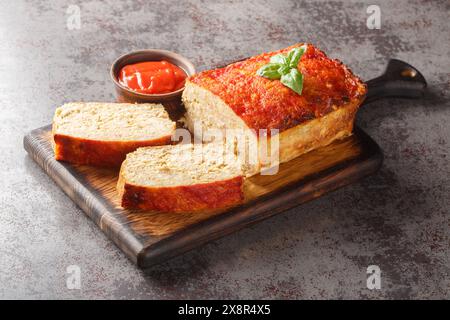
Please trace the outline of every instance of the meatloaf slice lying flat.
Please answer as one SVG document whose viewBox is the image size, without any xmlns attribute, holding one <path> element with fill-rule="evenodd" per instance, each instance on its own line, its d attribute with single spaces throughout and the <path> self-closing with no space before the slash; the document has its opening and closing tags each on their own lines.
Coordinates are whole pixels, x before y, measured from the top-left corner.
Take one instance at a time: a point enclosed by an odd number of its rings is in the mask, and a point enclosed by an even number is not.
<svg viewBox="0 0 450 320">
<path fill-rule="evenodd" d="M 240 203 L 243 199 L 243 178 L 240 165 L 234 154 L 228 153 L 222 145 L 206 144 L 180 144 L 168 146 L 138 148 L 135 152 L 128 154 L 121 167 L 117 187 L 123 208 L 128 208 L 169 212 L 184 212 L 208 210 L 229 207 Z"/>
<path fill-rule="evenodd" d="M 53 122 L 53 146 L 56 159 L 76 164 L 112 167 L 119 167 L 125 158 L 126 154 L 135 150 L 140 147 L 156 145 L 171 144 L 171 137 L 175 130 L 176 124 L 169 117 L 163 106 L 158 104 L 96 103 L 67 103 L 56 110 Z"/>
<path fill-rule="evenodd" d="M 187 125 L 192 132 L 200 132 L 193 127 L 201 127 L 200 133 L 211 129 L 241 129 L 246 131 L 245 136 L 251 139 L 250 145 L 258 145 L 259 160 L 256 164 L 247 166 L 245 174 L 248 176 L 256 173 L 269 164 L 261 155 L 263 144 L 261 139 L 269 136 L 267 145 L 275 145 L 274 138 L 278 140 L 279 152 L 279 162 L 285 162 L 313 149 L 326 145 L 337 139 L 351 134 L 355 115 L 366 94 L 366 85 L 339 61 L 328 58 L 322 51 L 309 44 L 297 67 L 303 76 L 303 90 L 301 95 L 286 87 L 278 80 L 270 80 L 256 74 L 257 70 L 268 63 L 271 57 L 277 54 L 287 54 L 291 49 L 304 45 L 301 43 L 275 52 L 266 53 L 235 63 L 223 68 L 205 71 L 194 75 L 188 79 L 183 95 L 183 100 L 186 110 Z M 260 129 L 265 129 L 266 133 L 261 134 Z"/>
</svg>

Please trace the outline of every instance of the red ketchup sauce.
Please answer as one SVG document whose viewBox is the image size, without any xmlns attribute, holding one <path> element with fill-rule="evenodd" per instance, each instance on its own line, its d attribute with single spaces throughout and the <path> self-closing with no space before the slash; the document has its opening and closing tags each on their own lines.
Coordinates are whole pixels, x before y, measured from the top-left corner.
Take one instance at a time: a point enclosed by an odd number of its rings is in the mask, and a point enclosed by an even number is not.
<svg viewBox="0 0 450 320">
<path fill-rule="evenodd" d="M 120 70 L 119 79 L 120 84 L 136 92 L 146 94 L 160 94 L 172 92 L 184 87 L 185 81 L 187 77 L 186 73 L 182 69 L 175 65 L 163 60 L 164 61 L 150 61 L 127 65 Z"/>
</svg>

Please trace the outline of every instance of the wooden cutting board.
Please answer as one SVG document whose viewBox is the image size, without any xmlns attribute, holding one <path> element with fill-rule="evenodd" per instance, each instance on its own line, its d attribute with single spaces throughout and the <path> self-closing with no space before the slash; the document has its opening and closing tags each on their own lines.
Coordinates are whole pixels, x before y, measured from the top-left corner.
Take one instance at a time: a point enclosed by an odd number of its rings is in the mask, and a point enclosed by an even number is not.
<svg viewBox="0 0 450 320">
<path fill-rule="evenodd" d="M 203 213 L 165 213 L 124 210 L 119 204 L 119 199 L 116 193 L 117 171 L 83 166 L 72 165 L 54 160 L 51 144 L 51 125 L 31 131 L 24 139 L 24 147 L 29 154 L 64 191 L 132 261 L 143 269 L 184 252 L 209 241 L 213 240 L 262 220 L 348 184 L 375 172 L 381 165 L 383 156 L 377 144 L 360 129 L 356 128 L 353 135 L 349 137 L 303 155 L 287 163 L 281 164 L 278 174 L 271 176 L 255 176 L 246 180 L 244 188 L 245 200 L 242 205 L 226 211 Z"/>
</svg>

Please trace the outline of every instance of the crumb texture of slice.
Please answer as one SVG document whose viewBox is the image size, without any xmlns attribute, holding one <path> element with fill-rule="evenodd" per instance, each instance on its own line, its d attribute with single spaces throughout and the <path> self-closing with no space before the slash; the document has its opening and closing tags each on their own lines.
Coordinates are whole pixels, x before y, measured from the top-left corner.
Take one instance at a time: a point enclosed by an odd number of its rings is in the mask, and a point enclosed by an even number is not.
<svg viewBox="0 0 450 320">
<path fill-rule="evenodd" d="M 128 154 L 122 165 L 117 188 L 121 199 L 122 207 L 146 210 L 154 210 L 166 212 L 183 212 L 209 210 L 229 207 L 240 203 L 243 199 L 243 179 L 241 165 L 235 155 L 225 151 L 226 149 L 220 144 L 183 144 L 168 146 L 141 148 L 132 153 Z"/>
<path fill-rule="evenodd" d="M 172 135 L 176 127 L 175 122 L 171 121 L 168 114 L 161 104 L 144 104 L 81 102 L 64 104 L 55 111 L 52 130 L 53 136 L 53 145 L 56 159 L 78 164 L 112 167 L 118 167 L 125 158 L 126 154 L 135 150 L 140 147 L 170 144 Z"/>
</svg>

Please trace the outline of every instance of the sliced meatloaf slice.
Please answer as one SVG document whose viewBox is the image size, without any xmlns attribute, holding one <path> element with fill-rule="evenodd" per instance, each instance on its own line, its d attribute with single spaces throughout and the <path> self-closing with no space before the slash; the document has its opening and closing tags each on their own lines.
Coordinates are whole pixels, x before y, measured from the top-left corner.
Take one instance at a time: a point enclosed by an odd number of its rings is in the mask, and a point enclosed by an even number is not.
<svg viewBox="0 0 450 320">
<path fill-rule="evenodd" d="M 53 137 L 53 146 L 56 159 L 76 164 L 90 165 L 106 167 L 119 167 L 125 158 L 126 154 L 135 150 L 140 147 L 170 144 L 172 135 L 176 127 L 175 122 L 171 121 L 163 106 L 159 104 L 98 103 L 94 102 L 85 103 L 78 102 L 65 104 L 57 109 L 54 116 L 52 129 Z"/>
<path fill-rule="evenodd" d="M 243 176 L 240 164 L 235 155 L 225 151 L 222 145 L 217 145 L 212 144 L 181 144 L 168 146 L 139 148 L 135 152 L 128 154 L 121 168 L 117 187 L 121 201 L 121 205 L 125 208 L 129 208 L 167 212 L 184 212 L 208 210 L 229 207 L 240 203 L 243 199 Z"/>
</svg>

